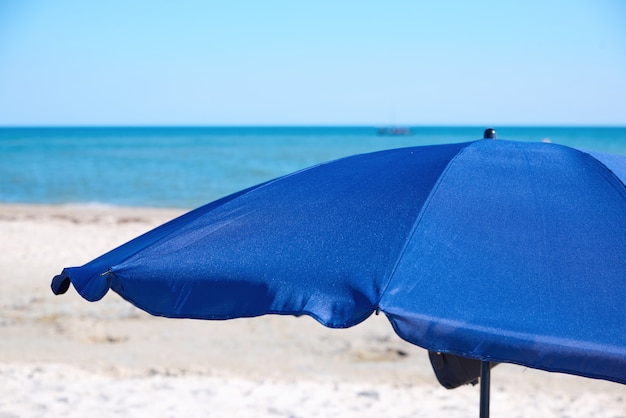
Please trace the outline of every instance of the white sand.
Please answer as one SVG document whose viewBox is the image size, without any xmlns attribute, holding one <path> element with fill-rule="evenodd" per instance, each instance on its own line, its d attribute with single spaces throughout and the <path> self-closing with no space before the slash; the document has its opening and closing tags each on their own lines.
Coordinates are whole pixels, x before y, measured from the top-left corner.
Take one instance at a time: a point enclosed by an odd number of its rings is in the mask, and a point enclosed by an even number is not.
<svg viewBox="0 0 626 418">
<path fill-rule="evenodd" d="M 50 292 L 50 279 L 64 267 L 79 265 L 182 212 L 162 210 L 0 205 L 0 278 L 0 417 L 107 417 L 112 415 L 158 417 L 206 416 L 275 417 L 478 417 L 479 388 L 469 386 L 449 391 L 438 385 L 424 350 L 398 339 L 382 314 L 348 330 L 328 330 L 311 319 L 274 316 L 232 321 L 199 321 L 156 318 L 143 313 L 111 293 L 98 303 L 85 302 L 72 288 L 66 295 L 56 296 Z M 492 417 L 626 417 L 626 385 L 534 370 L 512 365 L 500 365 L 492 371 Z"/>
</svg>

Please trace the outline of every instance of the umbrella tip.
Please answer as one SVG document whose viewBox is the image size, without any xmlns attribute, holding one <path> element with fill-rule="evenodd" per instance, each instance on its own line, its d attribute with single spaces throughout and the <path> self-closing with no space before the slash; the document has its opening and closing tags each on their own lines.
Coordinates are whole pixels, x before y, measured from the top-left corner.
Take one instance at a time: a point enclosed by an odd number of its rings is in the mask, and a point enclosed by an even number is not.
<svg viewBox="0 0 626 418">
<path fill-rule="evenodd" d="M 496 133 L 495 129 L 491 128 L 487 128 L 484 132 L 484 134 L 483 138 L 486 139 L 496 139 Z"/>
<path fill-rule="evenodd" d="M 67 275 L 62 273 L 62 274 L 54 276 L 51 286 L 53 293 L 57 295 L 66 293 L 69 288 L 70 284 L 70 280 Z"/>
</svg>

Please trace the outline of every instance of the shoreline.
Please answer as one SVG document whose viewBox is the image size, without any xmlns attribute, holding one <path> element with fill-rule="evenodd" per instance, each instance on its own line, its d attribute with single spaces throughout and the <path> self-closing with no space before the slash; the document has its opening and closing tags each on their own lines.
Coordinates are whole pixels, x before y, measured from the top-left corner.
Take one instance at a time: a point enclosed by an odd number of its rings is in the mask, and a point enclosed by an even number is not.
<svg viewBox="0 0 626 418">
<path fill-rule="evenodd" d="M 98 216 L 108 216 L 123 220 L 128 217 L 130 221 L 146 218 L 146 222 L 153 221 L 159 221 L 166 218 L 179 216 L 193 209 L 177 208 L 144 207 L 128 206 L 120 206 L 96 203 L 66 204 L 42 204 L 20 203 L 12 203 L 0 202 L 0 215 L 3 219 L 10 216 L 25 219 L 37 217 L 55 218 L 59 220 L 68 219 L 73 215 L 82 219 L 90 219 L 94 222 Z"/>
<path fill-rule="evenodd" d="M 173 415 L 308 416 L 330 415 L 345 416 L 477 416 L 479 387 L 467 386 L 449 391 L 437 384 L 425 351 L 398 338 L 384 315 L 374 316 L 350 329 L 328 329 L 308 317 L 269 316 L 223 321 L 182 320 L 153 317 L 129 304 L 112 292 L 96 303 L 86 302 L 71 288 L 66 295 L 54 296 L 49 281 L 65 267 L 81 264 L 187 211 L 182 209 L 0 204 L 0 234 L 4 247 L 0 249 L 0 271 L 5 289 L 0 295 L 0 377 L 5 383 L 0 400 L 0 415 L 40 416 L 44 406 L 50 414 L 79 416 L 90 408 L 102 411 L 102 417 L 121 409 L 123 415 L 143 414 L 146 409 L 158 415 L 167 410 L 178 411 Z M 626 416 L 626 385 L 531 369 L 503 363 L 492 371 L 492 413 L 496 416 Z M 71 401 L 83 396 L 89 400 L 77 405 Z M 104 385 L 108 398 L 98 395 Z M 133 396 L 136 402 L 128 405 L 128 396 Z M 206 409 L 210 404 L 219 405 L 216 410 Z"/>
</svg>

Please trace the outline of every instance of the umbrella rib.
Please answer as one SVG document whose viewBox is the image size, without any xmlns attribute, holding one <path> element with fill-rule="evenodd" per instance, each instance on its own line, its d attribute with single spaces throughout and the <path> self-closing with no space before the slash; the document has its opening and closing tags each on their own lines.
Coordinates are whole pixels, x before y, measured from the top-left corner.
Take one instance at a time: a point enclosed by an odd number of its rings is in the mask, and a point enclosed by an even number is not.
<svg viewBox="0 0 626 418">
<path fill-rule="evenodd" d="M 607 171 L 621 184 L 624 189 L 626 189 L 626 172 L 617 173 L 612 167 L 612 164 L 607 164 L 608 161 L 603 158 L 610 159 L 615 157 L 609 154 L 605 154 L 598 152 L 591 152 L 587 151 L 577 150 L 581 153 L 591 158 L 596 164 L 600 165 L 603 169 Z"/>
<path fill-rule="evenodd" d="M 382 288 L 377 305 L 381 305 L 379 304 L 387 290 L 407 249 L 409 243 L 415 234 L 421 222 L 423 217 L 439 187 L 443 180 L 446 176 L 450 168 L 459 157 L 471 146 L 480 141 L 475 141 L 469 143 L 464 147 L 458 151 L 456 155 L 448 161 L 437 180 L 429 192 L 414 222 L 401 250 L 400 251 L 386 282 Z"/>
</svg>

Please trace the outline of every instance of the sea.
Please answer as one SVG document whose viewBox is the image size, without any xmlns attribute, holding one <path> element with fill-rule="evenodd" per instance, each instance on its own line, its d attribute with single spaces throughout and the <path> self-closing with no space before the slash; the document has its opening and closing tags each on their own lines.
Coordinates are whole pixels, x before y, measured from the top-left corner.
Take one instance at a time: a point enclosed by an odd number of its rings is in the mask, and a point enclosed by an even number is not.
<svg viewBox="0 0 626 418">
<path fill-rule="evenodd" d="M 0 131 L 0 203 L 124 206 L 168 208 L 193 208 L 248 187 L 322 162 L 360 153 L 365 153 L 384 149 L 471 141 L 482 138 L 485 127 L 365 127 L 52 127 L 48 128 L 2 127 Z M 496 127 L 498 139 L 552 142 L 585 150 L 626 155 L 626 127 Z"/>
</svg>

